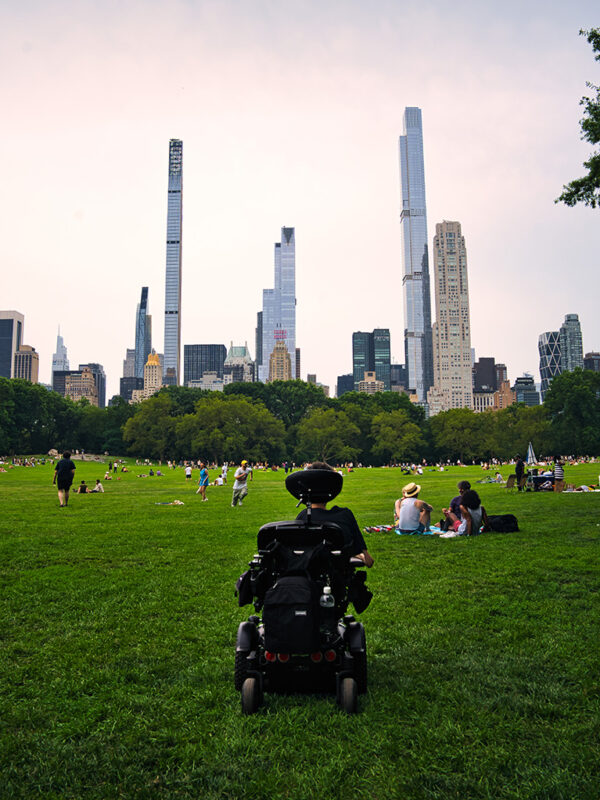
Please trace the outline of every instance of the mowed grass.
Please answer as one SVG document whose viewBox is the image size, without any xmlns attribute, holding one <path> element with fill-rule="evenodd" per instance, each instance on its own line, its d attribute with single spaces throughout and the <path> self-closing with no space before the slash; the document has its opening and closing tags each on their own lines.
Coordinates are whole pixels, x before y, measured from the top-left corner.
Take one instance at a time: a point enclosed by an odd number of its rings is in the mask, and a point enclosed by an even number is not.
<svg viewBox="0 0 600 800">
<path fill-rule="evenodd" d="M 72 496 L 68 509 L 59 510 L 50 465 L 0 473 L 0 553 L 1 595 L 0 796 L 8 798 L 286 798 L 306 800 L 317 798 L 598 798 L 600 794 L 599 612 L 600 494 L 512 493 L 493 485 L 478 487 L 489 513 L 515 512 L 522 531 L 452 540 L 379 534 L 365 535 L 376 565 L 367 575 L 375 599 L 361 618 L 367 631 L 370 687 L 355 717 L 343 715 L 330 695 L 266 695 L 264 707 L 253 717 L 243 717 L 233 683 L 233 655 L 237 626 L 251 611 L 236 606 L 234 582 L 256 550 L 256 532 L 263 522 L 295 516 L 294 500 L 284 491 L 284 473 L 256 473 L 243 508 L 231 509 L 231 487 L 209 487 L 207 504 L 195 494 L 197 477 L 188 485 L 180 468 L 161 478 L 137 478 L 140 466 L 105 485 L 105 495 Z M 364 469 L 347 476 L 339 503 L 353 508 L 361 527 L 390 521 L 393 502 L 406 479 L 398 470 Z M 419 480 L 437 519 L 463 477 L 475 481 L 484 474 L 477 468 L 453 468 L 443 473 L 426 472 Z M 567 468 L 567 482 L 598 482 L 599 464 Z M 104 466 L 77 462 L 76 482 L 103 477 Z M 180 499 L 182 507 L 155 504 Z"/>
</svg>

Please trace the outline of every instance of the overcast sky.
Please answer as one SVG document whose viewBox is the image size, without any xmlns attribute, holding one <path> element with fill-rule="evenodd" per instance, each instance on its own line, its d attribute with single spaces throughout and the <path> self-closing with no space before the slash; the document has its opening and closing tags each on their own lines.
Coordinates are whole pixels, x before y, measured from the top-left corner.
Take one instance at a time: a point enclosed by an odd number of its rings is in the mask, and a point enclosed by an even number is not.
<svg viewBox="0 0 600 800">
<path fill-rule="evenodd" d="M 40 352 L 40 380 L 47 383 L 59 324 L 72 366 L 96 360 L 106 367 L 109 397 L 116 393 L 126 347 L 134 347 L 135 312 L 142 285 L 148 285 L 155 349 L 163 351 L 164 282 L 169 138 L 183 139 L 183 269 L 182 344 L 248 342 L 253 358 L 256 317 L 264 289 L 273 286 L 273 246 L 283 225 L 296 228 L 297 344 L 302 350 L 302 378 L 310 371 L 334 390 L 337 375 L 352 371 L 351 332 L 389 326 L 393 361 L 404 362 L 398 144 L 405 105 L 422 108 L 429 240 L 443 219 L 460 221 L 467 244 L 473 348 L 506 363 L 511 381 L 527 370 L 538 376 L 537 338 L 541 331 L 558 329 L 566 313 L 579 313 L 585 351 L 600 349 L 597 276 L 600 247 L 600 211 L 554 204 L 564 182 L 580 176 L 591 147 L 580 140 L 579 122 L 586 79 L 600 84 L 600 67 L 579 29 L 600 25 L 598 2 L 391 0 L 227 0 L 175 2 L 8 0 L 0 5 L 0 165 L 1 307 L 25 314 L 25 341 Z"/>
</svg>

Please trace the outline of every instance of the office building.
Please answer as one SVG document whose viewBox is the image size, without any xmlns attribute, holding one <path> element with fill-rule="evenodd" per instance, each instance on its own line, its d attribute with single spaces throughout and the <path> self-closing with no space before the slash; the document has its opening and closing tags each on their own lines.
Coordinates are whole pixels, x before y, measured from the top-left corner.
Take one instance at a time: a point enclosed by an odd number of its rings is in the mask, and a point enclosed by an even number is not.
<svg viewBox="0 0 600 800">
<path fill-rule="evenodd" d="M 24 379 L 33 383 L 38 383 L 39 369 L 39 355 L 33 347 L 23 344 L 16 352 L 14 358 L 14 378 L 19 378 Z"/>
<path fill-rule="evenodd" d="M 473 374 L 471 359 L 470 319 L 466 247 L 460 223 L 455 221 L 444 221 L 436 225 L 436 234 L 433 241 L 434 278 L 436 309 L 436 321 L 432 328 L 434 380 L 434 392 L 428 396 L 431 414 L 455 408 L 473 408 Z"/>
<path fill-rule="evenodd" d="M 338 376 L 337 380 L 336 391 L 336 395 L 338 398 L 346 393 L 355 391 L 354 379 L 354 375 L 352 373 Z"/>
<path fill-rule="evenodd" d="M 164 338 L 164 369 L 167 383 L 178 385 L 181 379 L 180 369 L 181 347 L 181 298 L 182 264 L 181 242 L 182 234 L 182 140 L 171 139 L 169 145 L 168 202 L 166 249 L 165 319 Z"/>
<path fill-rule="evenodd" d="M 539 358 L 540 356 L 539 366 L 541 382 L 541 397 L 543 402 L 545 395 L 548 390 L 551 380 L 562 372 L 562 364 L 560 342 L 560 333 L 557 331 L 543 332 L 539 337 L 538 344 Z"/>
<path fill-rule="evenodd" d="M 406 392 L 408 387 L 408 380 L 405 365 L 401 364 L 390 364 L 390 378 L 391 390 L 400 393 Z"/>
<path fill-rule="evenodd" d="M 494 407 L 494 403 L 495 391 L 473 391 L 473 410 L 477 413 L 481 413 Z"/>
<path fill-rule="evenodd" d="M 433 382 L 433 366 L 429 267 L 422 124 L 421 109 L 413 107 L 406 107 L 403 118 L 404 132 L 399 139 L 401 191 L 401 213 L 404 317 L 405 323 L 405 361 L 410 391 L 416 395 L 419 401 L 424 401 Z"/>
<path fill-rule="evenodd" d="M 91 370 L 86 365 L 79 371 L 71 371 L 66 374 L 65 379 L 65 387 L 64 396 L 70 398 L 74 403 L 82 399 L 87 399 L 91 405 L 98 406 L 98 392 L 95 377 Z"/>
<path fill-rule="evenodd" d="M 279 381 L 287 381 L 293 379 L 292 366 L 292 360 L 288 351 L 286 344 L 284 340 L 277 340 L 272 350 L 269 359 L 269 365 L 268 382 Z"/>
<path fill-rule="evenodd" d="M 148 313 L 148 287 L 142 287 L 140 302 L 137 307 L 136 314 L 135 345 L 135 359 L 134 374 L 136 377 L 143 378 L 145 365 L 148 357 L 152 349 L 152 317 Z"/>
<path fill-rule="evenodd" d="M 508 380 L 502 380 L 499 384 L 497 389 L 494 394 L 493 409 L 498 410 L 508 407 L 516 402 L 516 392 L 512 389 Z"/>
<path fill-rule="evenodd" d="M 256 364 L 256 368 L 258 371 L 258 366 L 262 364 L 262 338 L 263 332 L 262 328 L 263 312 L 259 311 L 257 314 L 257 325 L 255 331 L 255 340 Z"/>
<path fill-rule="evenodd" d="M 366 370 L 364 373 L 363 378 L 358 384 L 358 393 L 374 394 L 384 391 L 384 382 L 377 379 L 376 372 L 374 371 Z"/>
<path fill-rule="evenodd" d="M 227 378 L 231 382 L 255 382 L 255 365 L 251 357 L 246 343 L 244 346 L 234 346 L 232 341 L 223 365 L 223 371 L 222 378 Z"/>
<path fill-rule="evenodd" d="M 123 362 L 123 378 L 131 378 L 135 377 L 135 360 L 136 352 L 135 348 L 126 348 L 126 357 Z M 143 376 L 141 379 L 143 385 Z"/>
<path fill-rule="evenodd" d="M 224 344 L 200 344 L 196 345 L 184 345 L 184 385 L 189 386 L 191 381 L 197 381 L 201 380 L 205 372 L 215 372 L 219 378 L 223 378 L 224 363 L 227 356 L 227 350 Z"/>
<path fill-rule="evenodd" d="M 70 367 L 68 358 L 67 349 L 64 344 L 64 340 L 60 333 L 60 329 L 59 327 L 57 337 L 56 351 L 53 355 L 52 359 L 51 382 L 53 385 L 53 375 L 55 371 L 69 371 Z"/>
<path fill-rule="evenodd" d="M 526 374 L 517 378 L 512 388 L 515 395 L 515 401 L 518 403 L 523 403 L 527 406 L 535 406 L 540 405 L 540 396 L 535 385 L 534 378 L 530 375 Z"/>
<path fill-rule="evenodd" d="M 583 357 L 582 334 L 579 319 L 577 314 L 566 314 L 564 322 L 559 331 L 559 337 L 561 357 L 561 372 L 571 371 L 577 368 L 583 369 Z"/>
<path fill-rule="evenodd" d="M 295 352 L 295 375 L 297 379 L 301 379 L 301 348 L 296 347 Z"/>
<path fill-rule="evenodd" d="M 90 370 L 93 374 L 97 392 L 98 404 L 99 408 L 105 408 L 106 404 L 106 376 L 102 365 L 97 363 L 90 363 L 86 364 L 79 364 L 79 372 L 86 368 Z"/>
<path fill-rule="evenodd" d="M 195 380 L 191 380 L 187 387 L 191 388 L 200 389 L 206 391 L 224 391 L 224 386 L 232 382 L 231 375 L 224 375 L 223 377 L 219 377 L 215 371 L 205 371 L 201 379 Z"/>
<path fill-rule="evenodd" d="M 23 341 L 24 316 L 20 313 L 13 310 L 0 311 L 0 377 L 10 378 L 14 378 L 15 354 L 21 348 Z"/>
<path fill-rule="evenodd" d="M 138 378 L 134 376 L 125 376 L 120 379 L 120 389 L 119 394 L 125 401 L 130 402 L 132 399 L 133 392 L 136 390 L 143 390 L 144 381 L 143 378 Z"/>
<path fill-rule="evenodd" d="M 364 373 L 368 371 L 376 373 L 376 379 L 383 383 L 383 391 L 391 391 L 391 385 L 390 329 L 374 329 L 374 332 L 354 332 L 352 338 L 353 362 L 354 390 L 358 391 L 358 384 L 364 380 Z"/>
<path fill-rule="evenodd" d="M 584 355 L 584 369 L 589 370 L 596 371 L 600 372 L 600 353 L 596 352 L 590 352 Z"/>
<path fill-rule="evenodd" d="M 143 389 L 132 390 L 131 403 L 137 403 L 149 398 L 158 392 L 163 387 L 163 369 L 159 357 L 155 352 L 151 352 L 148 357 L 147 362 L 144 368 L 144 379 Z"/>
<path fill-rule="evenodd" d="M 494 392 L 498 389 L 496 364 L 494 357 L 482 357 L 475 361 L 472 368 L 472 383 L 474 392 Z"/>
<path fill-rule="evenodd" d="M 296 378 L 296 307 L 295 284 L 295 228 L 282 227 L 281 232 L 281 242 L 275 243 L 274 250 L 274 289 L 263 289 L 262 326 L 262 345 L 260 353 L 261 362 L 257 361 L 259 381 L 264 382 L 270 380 L 271 356 L 276 345 L 283 344 L 290 358 L 291 379 Z M 277 359 L 281 359 L 283 350 L 279 345 Z"/>
</svg>

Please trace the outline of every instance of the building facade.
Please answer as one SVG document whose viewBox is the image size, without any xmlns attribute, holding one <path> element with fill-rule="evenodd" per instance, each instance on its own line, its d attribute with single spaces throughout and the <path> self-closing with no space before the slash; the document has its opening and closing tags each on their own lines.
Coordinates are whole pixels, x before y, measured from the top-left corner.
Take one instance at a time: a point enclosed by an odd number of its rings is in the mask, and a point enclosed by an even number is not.
<svg viewBox="0 0 600 800">
<path fill-rule="evenodd" d="M 13 310 L 0 311 L 0 377 L 10 378 L 14 378 L 15 356 L 16 352 L 21 348 L 23 341 L 24 316 L 20 313 Z"/>
<path fill-rule="evenodd" d="M 444 221 L 436 225 L 436 234 L 433 241 L 434 278 L 436 309 L 436 321 L 432 328 L 433 350 L 434 384 L 435 392 L 428 396 L 431 416 L 438 410 L 448 410 L 454 408 L 473 408 L 473 373 L 471 363 L 470 319 L 466 247 L 460 223 L 453 221 Z"/>
<path fill-rule="evenodd" d="M 98 406 L 101 408 L 105 408 L 106 404 L 106 377 L 103 366 L 98 363 L 79 364 L 79 372 L 86 368 L 92 372 L 97 390 Z"/>
<path fill-rule="evenodd" d="M 135 347 L 135 356 L 134 375 L 139 378 L 143 378 L 145 365 L 148 357 L 152 349 L 152 319 L 148 312 L 148 287 L 142 287 L 140 302 L 137 307 L 136 314 Z"/>
<path fill-rule="evenodd" d="M 139 390 L 133 390 L 130 403 L 138 403 L 156 394 L 163 387 L 163 369 L 159 357 L 155 352 L 151 352 L 144 368 L 144 382 L 143 389 Z"/>
<path fill-rule="evenodd" d="M 84 367 L 79 371 L 71 371 L 66 374 L 65 379 L 65 389 L 64 396 L 76 402 L 82 399 L 87 399 L 91 405 L 98 406 L 98 392 L 94 375 L 89 367 Z"/>
<path fill-rule="evenodd" d="M 540 395 L 536 388 L 533 376 L 526 374 L 517 378 L 512 388 L 515 395 L 515 401 L 525 403 L 526 406 L 535 406 L 540 405 Z"/>
<path fill-rule="evenodd" d="M 353 372 L 348 374 L 338 376 L 337 380 L 336 389 L 336 397 L 340 397 L 346 393 L 355 391 L 354 378 Z"/>
<path fill-rule="evenodd" d="M 283 343 L 291 361 L 291 378 L 296 378 L 296 307 L 295 284 L 295 228 L 282 227 L 281 232 L 281 242 L 275 243 L 274 250 L 274 288 L 263 290 L 261 362 L 257 360 L 259 381 L 265 382 L 269 380 L 271 356 L 277 344 Z M 279 345 L 278 352 L 280 357 L 283 350 Z"/>
<path fill-rule="evenodd" d="M 143 390 L 143 385 L 144 383 L 143 378 L 138 378 L 134 376 L 125 376 L 120 379 L 120 388 L 119 395 L 129 403 L 132 399 L 133 392 L 137 390 Z"/>
<path fill-rule="evenodd" d="M 191 381 L 197 381 L 201 380 L 205 372 L 215 372 L 219 378 L 223 378 L 224 363 L 227 356 L 227 350 L 224 344 L 200 344 L 196 345 L 184 345 L 184 385 L 189 386 Z"/>
<path fill-rule="evenodd" d="M 417 395 L 418 401 L 424 401 L 433 382 L 433 365 L 429 268 L 422 122 L 421 109 L 413 107 L 406 107 L 403 118 L 403 133 L 399 140 L 401 195 L 402 204 L 400 217 L 402 234 L 403 287 L 405 330 L 405 362 L 411 392 Z"/>
<path fill-rule="evenodd" d="M 583 355 L 582 334 L 579 319 L 577 314 L 566 314 L 564 322 L 559 331 L 559 337 L 561 356 L 561 371 L 571 371 L 577 368 L 583 369 L 583 365 L 584 359 Z"/>
<path fill-rule="evenodd" d="M 389 329 L 374 329 L 373 333 L 358 331 L 353 333 L 352 340 L 352 350 L 354 390 L 359 392 L 359 383 L 364 380 L 365 372 L 375 372 L 377 380 L 382 382 L 384 387 L 383 391 L 391 391 L 391 373 L 390 334 Z"/>
<path fill-rule="evenodd" d="M 541 382 L 541 398 L 543 403 L 545 394 L 548 390 L 551 380 L 562 372 L 562 364 L 560 342 L 560 333 L 557 331 L 551 331 L 540 334 L 538 341 L 539 361 L 539 367 Z"/>
<path fill-rule="evenodd" d="M 34 383 L 38 383 L 39 373 L 39 355 L 34 348 L 28 345 L 22 345 L 15 354 L 14 359 L 14 377 L 23 379 Z"/>
<path fill-rule="evenodd" d="M 272 350 L 269 361 L 269 367 L 268 382 L 279 381 L 287 381 L 293 379 L 292 366 L 292 360 L 288 351 L 285 341 L 278 340 Z"/>
<path fill-rule="evenodd" d="M 181 319 L 180 315 L 181 305 L 182 255 L 181 247 L 182 229 L 182 141 L 178 139 L 171 139 L 169 145 L 168 203 L 166 250 L 165 320 L 164 339 L 164 368 L 168 383 L 178 385 L 181 379 L 180 370 L 181 346 Z"/>
<path fill-rule="evenodd" d="M 250 355 L 248 348 L 247 343 L 243 346 L 234 346 L 232 341 L 225 359 L 223 367 L 223 379 L 228 375 L 230 382 L 255 382 L 255 365 Z"/>
<path fill-rule="evenodd" d="M 67 349 L 64 344 L 64 340 L 60 333 L 60 327 L 57 336 L 56 351 L 53 355 L 52 359 L 51 382 L 53 385 L 53 375 L 55 371 L 69 371 L 70 367 L 68 358 Z"/>
<path fill-rule="evenodd" d="M 126 348 L 126 357 L 123 362 L 123 378 L 131 378 L 136 377 L 135 372 L 135 360 L 136 352 L 134 348 Z M 141 379 L 143 381 L 143 375 Z"/>
<path fill-rule="evenodd" d="M 362 381 L 359 381 L 358 388 L 358 392 L 362 393 L 371 394 L 382 392 L 385 390 L 383 381 L 377 379 L 375 371 L 365 370 Z"/>
<path fill-rule="evenodd" d="M 596 352 L 590 352 L 585 354 L 584 361 L 584 369 L 589 370 L 596 371 L 600 371 L 600 353 Z"/>
</svg>

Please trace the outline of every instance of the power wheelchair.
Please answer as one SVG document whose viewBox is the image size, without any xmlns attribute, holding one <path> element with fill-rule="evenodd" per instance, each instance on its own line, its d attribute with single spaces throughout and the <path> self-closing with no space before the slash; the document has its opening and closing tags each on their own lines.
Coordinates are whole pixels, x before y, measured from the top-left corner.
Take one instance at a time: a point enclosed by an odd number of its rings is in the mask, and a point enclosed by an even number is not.
<svg viewBox="0 0 600 800">
<path fill-rule="evenodd" d="M 347 612 L 350 602 L 359 614 L 369 605 L 372 595 L 365 585 L 366 574 L 363 560 L 354 557 L 353 548 L 342 528 L 333 522 L 313 523 L 311 519 L 312 502 L 327 502 L 337 496 L 342 489 L 343 477 L 336 472 L 328 470 L 303 470 L 286 476 L 286 488 L 299 502 L 307 505 L 306 520 L 272 522 L 260 527 L 257 538 L 258 551 L 237 583 L 236 592 L 240 607 L 253 602 L 255 613 L 239 625 L 235 653 L 235 689 L 241 692 L 242 713 L 251 715 L 261 706 L 265 692 L 314 691 L 335 691 L 338 704 L 349 714 L 358 711 L 358 694 L 365 694 L 367 687 L 367 654 L 364 627 Z"/>
</svg>

